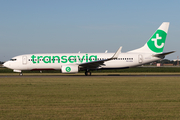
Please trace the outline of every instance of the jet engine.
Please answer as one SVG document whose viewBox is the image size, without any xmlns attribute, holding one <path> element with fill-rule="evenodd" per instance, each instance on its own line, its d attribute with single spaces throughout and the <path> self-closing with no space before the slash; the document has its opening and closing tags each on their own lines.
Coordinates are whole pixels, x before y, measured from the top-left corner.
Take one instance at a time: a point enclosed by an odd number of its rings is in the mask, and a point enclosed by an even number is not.
<svg viewBox="0 0 180 120">
<path fill-rule="evenodd" d="M 62 73 L 78 73 L 79 68 L 78 65 L 63 65 L 61 68 Z"/>
</svg>

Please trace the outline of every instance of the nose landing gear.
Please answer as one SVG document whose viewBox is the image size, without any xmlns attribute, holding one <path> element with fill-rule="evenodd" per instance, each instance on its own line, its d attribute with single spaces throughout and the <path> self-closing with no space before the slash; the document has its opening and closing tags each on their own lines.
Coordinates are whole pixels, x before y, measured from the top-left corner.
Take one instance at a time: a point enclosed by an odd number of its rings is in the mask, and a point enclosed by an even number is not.
<svg viewBox="0 0 180 120">
<path fill-rule="evenodd" d="M 19 76 L 23 76 L 23 75 L 22 71 L 20 74 L 19 72 Z"/>
</svg>

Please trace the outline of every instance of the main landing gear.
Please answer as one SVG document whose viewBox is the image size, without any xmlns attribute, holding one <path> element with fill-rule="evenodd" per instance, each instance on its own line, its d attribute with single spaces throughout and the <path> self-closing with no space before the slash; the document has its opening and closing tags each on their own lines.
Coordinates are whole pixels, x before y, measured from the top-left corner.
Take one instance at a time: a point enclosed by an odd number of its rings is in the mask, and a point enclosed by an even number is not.
<svg viewBox="0 0 180 120">
<path fill-rule="evenodd" d="M 85 74 L 87 76 L 91 76 L 91 72 L 90 71 L 86 71 Z"/>
</svg>

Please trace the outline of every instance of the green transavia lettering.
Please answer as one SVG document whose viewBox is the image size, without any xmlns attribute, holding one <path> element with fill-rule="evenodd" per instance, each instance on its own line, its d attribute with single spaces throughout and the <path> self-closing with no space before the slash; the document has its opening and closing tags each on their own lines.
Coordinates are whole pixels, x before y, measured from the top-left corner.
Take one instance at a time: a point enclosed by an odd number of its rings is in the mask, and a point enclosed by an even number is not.
<svg viewBox="0 0 180 120">
<path fill-rule="evenodd" d="M 61 56 L 37 56 L 33 55 L 31 56 L 32 62 L 32 63 L 36 64 L 37 63 L 43 62 L 44 63 L 69 63 L 67 62 L 71 63 L 75 63 L 79 61 L 81 64 L 83 61 L 87 62 L 96 61 L 97 59 L 97 55 L 94 55 L 88 56 L 88 54 L 85 55 L 81 56 L 83 57 L 74 55 L 68 56 L 65 55 Z"/>
</svg>

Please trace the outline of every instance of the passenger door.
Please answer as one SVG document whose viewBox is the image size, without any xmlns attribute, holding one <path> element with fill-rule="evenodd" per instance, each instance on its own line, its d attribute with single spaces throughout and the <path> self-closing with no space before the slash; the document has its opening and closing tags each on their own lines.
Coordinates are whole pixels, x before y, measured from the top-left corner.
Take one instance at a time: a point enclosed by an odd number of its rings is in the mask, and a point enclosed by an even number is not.
<svg viewBox="0 0 180 120">
<path fill-rule="evenodd" d="M 139 63 L 143 63 L 143 57 L 140 53 L 138 56 L 138 61 Z"/>
<path fill-rule="evenodd" d="M 25 65 L 27 64 L 27 56 L 22 56 L 22 64 Z"/>
</svg>

